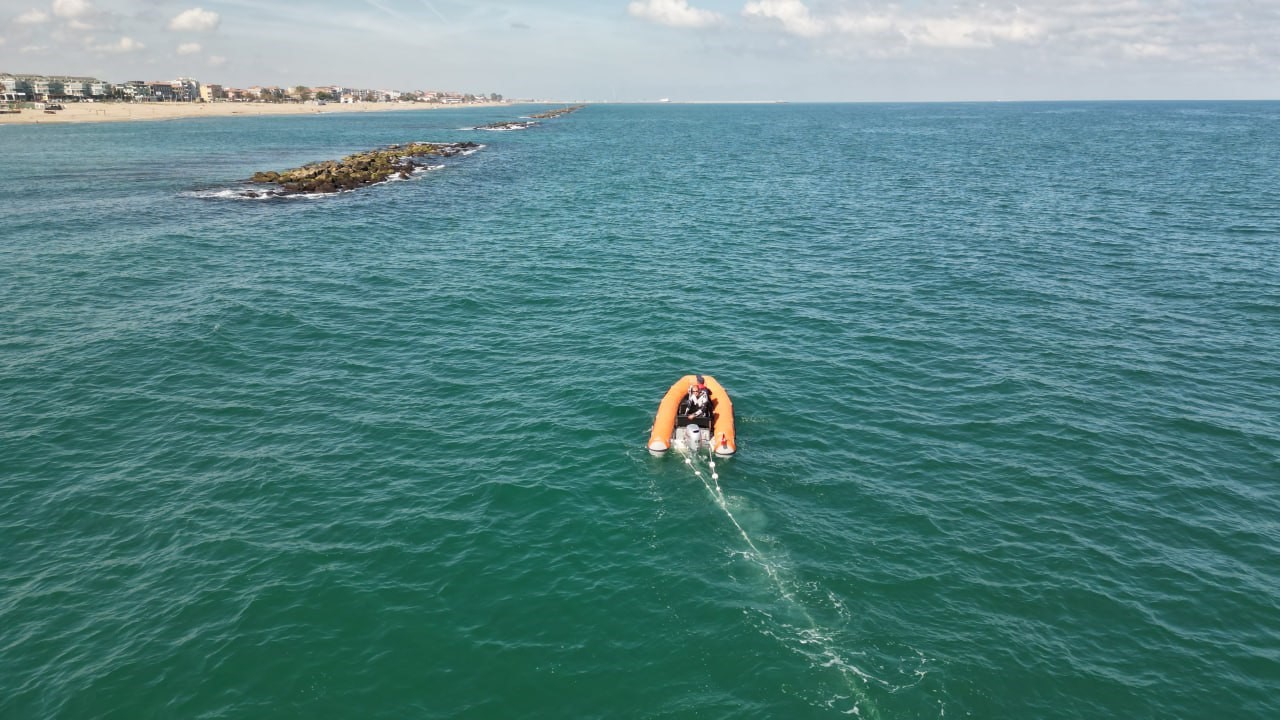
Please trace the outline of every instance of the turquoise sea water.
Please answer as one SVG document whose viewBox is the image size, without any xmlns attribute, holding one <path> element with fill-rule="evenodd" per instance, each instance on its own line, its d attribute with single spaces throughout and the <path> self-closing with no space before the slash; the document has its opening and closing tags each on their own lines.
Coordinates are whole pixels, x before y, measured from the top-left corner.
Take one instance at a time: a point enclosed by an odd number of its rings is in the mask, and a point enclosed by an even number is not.
<svg viewBox="0 0 1280 720">
<path fill-rule="evenodd" d="M 523 132 L 485 133 L 463 129 L 533 111 L 522 108 L 0 129 L 0 719 L 32 718 L 1258 718 L 1280 717 L 1280 102 L 915 105 L 594 106 Z M 485 149 L 409 180 L 324 198 L 250 201 L 225 197 L 250 174 L 411 140 L 479 140 Z M 687 372 L 713 373 L 734 397 L 740 454 L 711 468 L 643 451 L 652 414 L 670 382 Z"/>
</svg>

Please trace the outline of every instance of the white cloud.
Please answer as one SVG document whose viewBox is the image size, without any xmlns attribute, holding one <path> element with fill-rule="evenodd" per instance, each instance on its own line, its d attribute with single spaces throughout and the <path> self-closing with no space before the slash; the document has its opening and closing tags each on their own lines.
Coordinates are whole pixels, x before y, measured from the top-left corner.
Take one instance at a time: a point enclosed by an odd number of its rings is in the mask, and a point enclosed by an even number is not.
<svg viewBox="0 0 1280 720">
<path fill-rule="evenodd" d="M 912 42 L 928 47 L 960 49 L 992 47 L 992 43 L 982 23 L 969 18 L 927 18 L 909 29 L 907 36 Z"/>
<path fill-rule="evenodd" d="M 742 11 L 743 17 L 777 21 L 787 33 L 803 37 L 815 37 L 825 32 L 824 24 L 813 17 L 808 8 L 801 0 L 757 0 L 746 4 Z"/>
<path fill-rule="evenodd" d="M 91 9 L 89 3 L 84 0 L 54 0 L 52 4 L 53 14 L 59 17 L 71 19 L 80 17 L 90 12 Z"/>
<path fill-rule="evenodd" d="M 797 41 L 756 47 L 754 52 L 765 57 L 780 47 L 808 50 L 811 63 L 881 60 L 883 72 L 919 71 L 921 77 L 932 77 L 949 62 L 965 63 L 970 72 L 989 63 L 990 75 L 1010 78 L 1088 76 L 1100 73 L 1155 72 L 1171 78 L 1188 71 L 1203 79 L 1208 73 L 1251 78 L 1260 72 L 1280 72 L 1280 46 L 1270 41 L 1280 35 L 1280 12 L 1248 0 L 1216 0 L 1212 3 L 1187 0 L 1082 0 L 1065 4 L 1058 0 L 920 0 L 889 2 L 870 0 L 741 0 L 743 21 Z"/>
<path fill-rule="evenodd" d="M 1002 43 L 1029 43 L 1044 39 L 1048 35 L 1047 22 L 1016 8 L 1011 12 L 1000 11 L 980 4 L 964 13 L 958 5 L 950 14 L 910 14 L 895 10 L 871 14 L 846 13 L 836 17 L 832 24 L 839 33 L 864 38 L 873 38 L 927 48 L 958 49 L 990 48 Z"/>
<path fill-rule="evenodd" d="M 46 12 L 34 8 L 28 10 L 17 17 L 14 21 L 17 24 L 31 25 L 44 23 L 49 21 L 50 17 Z"/>
<path fill-rule="evenodd" d="M 812 99 L 908 99 L 1151 96 L 1183 97 L 1229 93 L 1252 97 L 1273 93 L 1280 68 L 1280 0 L 751 0 L 629 0 L 611 3 L 562 2 L 528 3 L 482 0 L 468 9 L 446 0 L 362 0 L 326 4 L 332 11 L 296 10 L 297 3 L 235 0 L 0 0 L 0 65 L 64 68 L 63 72 L 97 72 L 114 81 L 154 71 L 161 78 L 184 66 L 214 82 L 239 85 L 332 82 L 410 87 L 419 82 L 423 64 L 442 66 L 439 84 L 522 96 L 546 93 L 600 98 L 681 97 Z M 353 31 L 375 44 L 400 43 L 414 62 L 380 53 L 307 55 L 311 46 L 338 47 Z M 654 56 L 655 30 L 684 36 L 670 38 Z M 516 68 L 500 59 L 513 53 L 530 59 Z M 222 19 L 237 26 L 231 38 L 221 26 Z M 532 26 L 538 33 L 517 33 L 506 28 Z M 450 16 L 452 26 L 440 19 L 436 6 Z M 316 60 L 302 68 L 299 57 Z"/>
<path fill-rule="evenodd" d="M 1024 42 L 1036 39 L 1044 33 L 1037 23 L 1014 19 L 1010 21 L 992 17 L 962 17 L 923 18 L 918 22 L 907 27 L 903 32 L 910 41 L 927 47 L 948 48 L 988 48 L 1002 42 Z"/>
<path fill-rule="evenodd" d="M 670 26 L 693 28 L 710 26 L 721 22 L 723 18 L 718 13 L 692 7 L 687 0 L 635 0 L 628 5 L 628 13 L 635 17 Z"/>
<path fill-rule="evenodd" d="M 99 53 L 120 54 L 135 52 L 142 50 L 145 46 L 141 43 L 129 37 L 125 36 L 120 38 L 116 43 L 101 45 L 97 45 L 90 48 L 92 50 Z"/>
<path fill-rule="evenodd" d="M 197 7 L 185 11 L 173 18 L 167 27 L 172 30 L 202 32 L 216 29 L 220 22 L 220 16 L 216 13 Z"/>
<path fill-rule="evenodd" d="M 1172 51 L 1170 47 L 1164 45 L 1152 43 L 1131 43 L 1122 48 L 1123 54 L 1127 57 L 1145 59 L 1159 59 L 1171 57 Z"/>
<path fill-rule="evenodd" d="M 846 14 L 836 18 L 833 23 L 836 29 L 843 33 L 854 35 L 881 35 L 898 32 L 896 26 L 896 19 L 890 15 L 880 14 L 870 14 L 860 15 Z"/>
</svg>

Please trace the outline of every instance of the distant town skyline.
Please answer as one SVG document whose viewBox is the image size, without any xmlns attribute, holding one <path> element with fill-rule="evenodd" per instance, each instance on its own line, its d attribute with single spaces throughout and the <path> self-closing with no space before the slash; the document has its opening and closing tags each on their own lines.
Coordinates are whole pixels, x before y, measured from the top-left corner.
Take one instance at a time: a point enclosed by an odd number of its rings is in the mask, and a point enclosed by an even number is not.
<svg viewBox="0 0 1280 720">
<path fill-rule="evenodd" d="M 449 104 L 477 101 L 486 102 L 500 102 L 505 99 L 500 93 L 466 92 L 436 89 L 358 88 L 327 83 L 307 86 L 297 85 L 285 87 L 256 83 L 247 87 L 235 87 L 188 77 L 148 81 L 135 79 L 119 81 L 90 76 L 74 76 L 0 72 L 0 90 L 3 102 L 31 102 L 93 100 L 162 101 L 262 100 L 271 102 L 284 101 L 330 100 L 346 102 L 379 102 L 406 101 Z"/>
<path fill-rule="evenodd" d="M 1280 97 L 1280 2 L 1241 0 L 1094 0 L 1074 3 L 1028 0 L 1022 2 L 809 0 L 328 0 L 268 4 L 248 0 L 9 0 L 0 12 L 0 72 L 92 76 L 116 82 L 191 77 L 228 86 L 337 84 L 357 87 L 440 88 L 523 97 L 617 101 L 675 100 L 902 101 L 1088 99 L 1255 99 Z"/>
</svg>

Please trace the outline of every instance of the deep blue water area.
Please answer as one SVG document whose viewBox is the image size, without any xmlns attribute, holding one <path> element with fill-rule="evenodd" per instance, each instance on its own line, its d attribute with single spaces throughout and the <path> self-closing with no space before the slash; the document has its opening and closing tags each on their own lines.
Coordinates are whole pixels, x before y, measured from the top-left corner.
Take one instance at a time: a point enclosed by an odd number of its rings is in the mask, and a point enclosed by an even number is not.
<svg viewBox="0 0 1280 720">
<path fill-rule="evenodd" d="M 956 718 L 1276 718 L 1280 712 L 1280 102 L 846 105 L 595 105 L 522 131 L 488 133 L 470 128 L 546 109 L 535 106 L 0 128 L 0 718 Z M 320 198 L 238 199 L 247 177 L 395 143 L 465 140 L 485 147 L 406 180 Z M 711 373 L 734 396 L 740 453 L 727 461 L 650 456 L 643 448 L 658 400 L 678 376 Z"/>
</svg>

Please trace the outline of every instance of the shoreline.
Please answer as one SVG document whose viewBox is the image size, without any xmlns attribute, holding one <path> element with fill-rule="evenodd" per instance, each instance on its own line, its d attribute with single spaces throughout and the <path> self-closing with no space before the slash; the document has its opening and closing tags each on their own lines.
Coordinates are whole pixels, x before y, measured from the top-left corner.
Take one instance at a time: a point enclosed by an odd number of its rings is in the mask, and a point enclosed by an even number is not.
<svg viewBox="0 0 1280 720">
<path fill-rule="evenodd" d="M 407 111 L 412 110 L 444 110 L 483 107 L 503 107 L 513 104 L 507 101 L 466 104 L 391 103 L 357 103 L 343 104 L 232 102 L 197 103 L 191 102 L 138 103 L 118 102 L 71 103 L 50 114 L 43 110 L 25 109 L 15 114 L 0 114 L 0 125 L 58 124 L 176 120 L 207 117 L 244 117 L 278 115 L 293 115 Z"/>
</svg>

